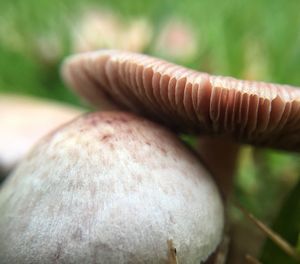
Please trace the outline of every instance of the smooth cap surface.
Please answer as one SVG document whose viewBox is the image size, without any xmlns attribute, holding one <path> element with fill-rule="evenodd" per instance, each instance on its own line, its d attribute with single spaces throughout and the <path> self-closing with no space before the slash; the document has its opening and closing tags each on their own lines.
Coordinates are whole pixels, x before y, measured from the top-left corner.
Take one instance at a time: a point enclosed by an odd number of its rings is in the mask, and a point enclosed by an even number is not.
<svg viewBox="0 0 300 264">
<path fill-rule="evenodd" d="M 211 134 L 224 134 L 238 141 L 263 146 L 296 151 L 300 151 L 300 92 L 296 87 L 260 82 L 239 80 L 229 77 L 215 76 L 185 68 L 150 56 L 113 50 L 105 50 L 71 56 L 65 62 L 62 70 L 65 81 L 79 94 L 96 107 L 106 107 L 116 105 L 139 113 L 173 127 L 181 131 Z"/>
<path fill-rule="evenodd" d="M 101 112 L 86 115 L 70 123 L 44 138 L 18 167 L 2 186 L 0 194 L 0 255 L 1 263 L 79 263 L 167 263 L 168 255 L 168 240 L 172 240 L 177 253 L 179 263 L 197 264 L 206 259 L 216 248 L 221 240 L 224 221 L 223 205 L 216 187 L 208 172 L 197 159 L 177 138 L 173 133 L 158 125 L 132 114 L 117 112 Z"/>
</svg>

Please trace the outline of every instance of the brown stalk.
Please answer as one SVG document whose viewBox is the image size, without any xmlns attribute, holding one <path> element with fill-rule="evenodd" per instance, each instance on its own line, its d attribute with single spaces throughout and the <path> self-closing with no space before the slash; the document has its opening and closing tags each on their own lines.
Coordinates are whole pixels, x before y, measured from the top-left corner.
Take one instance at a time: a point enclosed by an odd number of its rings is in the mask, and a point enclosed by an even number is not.
<svg viewBox="0 0 300 264">
<path fill-rule="evenodd" d="M 300 261 L 300 256 L 299 254 L 294 247 L 290 245 L 287 241 L 278 234 L 271 229 L 241 206 L 240 205 L 236 205 L 237 209 L 238 207 L 242 213 L 253 223 L 264 233 L 281 249 L 288 255 L 298 261 Z"/>
</svg>

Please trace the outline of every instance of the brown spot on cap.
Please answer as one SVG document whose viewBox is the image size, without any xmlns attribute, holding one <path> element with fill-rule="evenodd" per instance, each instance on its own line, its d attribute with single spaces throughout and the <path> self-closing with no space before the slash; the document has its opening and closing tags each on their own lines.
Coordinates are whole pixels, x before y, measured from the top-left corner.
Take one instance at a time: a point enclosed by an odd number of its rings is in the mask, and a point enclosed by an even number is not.
<svg viewBox="0 0 300 264">
<path fill-rule="evenodd" d="M 63 77 L 72 88 L 95 106 L 114 105 L 145 115 L 179 130 L 207 134 L 225 134 L 241 142 L 289 150 L 300 151 L 300 91 L 292 86 L 250 81 L 239 80 L 229 77 L 215 76 L 185 68 L 153 57 L 128 52 L 104 50 L 96 52 L 85 53 L 73 56 L 66 61 L 63 67 Z"/>
</svg>

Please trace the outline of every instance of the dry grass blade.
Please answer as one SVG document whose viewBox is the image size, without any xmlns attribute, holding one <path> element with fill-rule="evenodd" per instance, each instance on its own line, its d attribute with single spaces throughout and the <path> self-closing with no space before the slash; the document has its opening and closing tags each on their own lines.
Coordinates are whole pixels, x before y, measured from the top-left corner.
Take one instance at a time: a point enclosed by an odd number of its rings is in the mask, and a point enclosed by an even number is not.
<svg viewBox="0 0 300 264">
<path fill-rule="evenodd" d="M 177 258 L 176 248 L 173 246 L 173 242 L 171 239 L 167 241 L 168 247 L 168 264 L 179 264 Z"/>
<path fill-rule="evenodd" d="M 279 247 L 287 254 L 291 257 L 300 262 L 300 256 L 294 247 L 292 246 L 284 239 L 278 234 L 276 233 L 259 220 L 241 206 L 236 204 L 237 208 L 239 208 L 244 215 L 250 220 L 263 232 Z"/>
<path fill-rule="evenodd" d="M 263 264 L 261 262 L 256 259 L 256 258 L 250 255 L 246 255 L 245 258 L 247 262 L 247 263 L 252 264 Z"/>
<path fill-rule="evenodd" d="M 228 252 L 229 248 L 230 240 L 228 236 L 224 236 L 223 240 L 220 245 L 216 255 L 215 254 L 215 259 L 213 263 L 214 264 L 225 264 L 227 260 Z"/>
</svg>

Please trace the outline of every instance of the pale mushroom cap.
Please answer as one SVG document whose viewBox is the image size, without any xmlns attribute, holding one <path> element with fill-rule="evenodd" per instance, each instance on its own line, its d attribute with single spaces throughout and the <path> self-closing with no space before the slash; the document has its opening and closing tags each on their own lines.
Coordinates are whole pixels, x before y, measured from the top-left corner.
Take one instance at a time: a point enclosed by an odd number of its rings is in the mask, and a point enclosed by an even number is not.
<svg viewBox="0 0 300 264">
<path fill-rule="evenodd" d="M 250 81 L 243 81 L 228 77 L 215 76 L 195 71 L 158 59 L 149 56 L 127 52 L 105 50 L 96 52 L 85 53 L 73 56 L 67 59 L 63 67 L 63 77 L 70 86 L 94 106 L 101 107 L 109 102 L 130 110 L 134 111 L 183 131 L 191 131 L 199 133 L 224 134 L 242 142 L 288 150 L 300 151 L 300 90 L 292 86 Z"/>
<path fill-rule="evenodd" d="M 20 160 L 21 160 L 30 149 L 39 139 L 50 131 L 81 114 L 83 110 L 75 107 L 47 100 L 24 96 L 20 96 L 9 94 L 0 94 L 0 170 L 7 172 Z"/>
<path fill-rule="evenodd" d="M 17 168 L 4 184 L 0 192 L 0 263 L 166 263 L 168 256 L 167 240 L 172 239 L 178 255 L 179 263 L 198 263 L 205 260 L 216 248 L 222 236 L 224 216 L 222 203 L 216 187 L 206 170 L 197 159 L 172 133 L 156 124 L 131 114 L 118 112 L 91 113 L 68 124 L 44 138 Z"/>
</svg>

